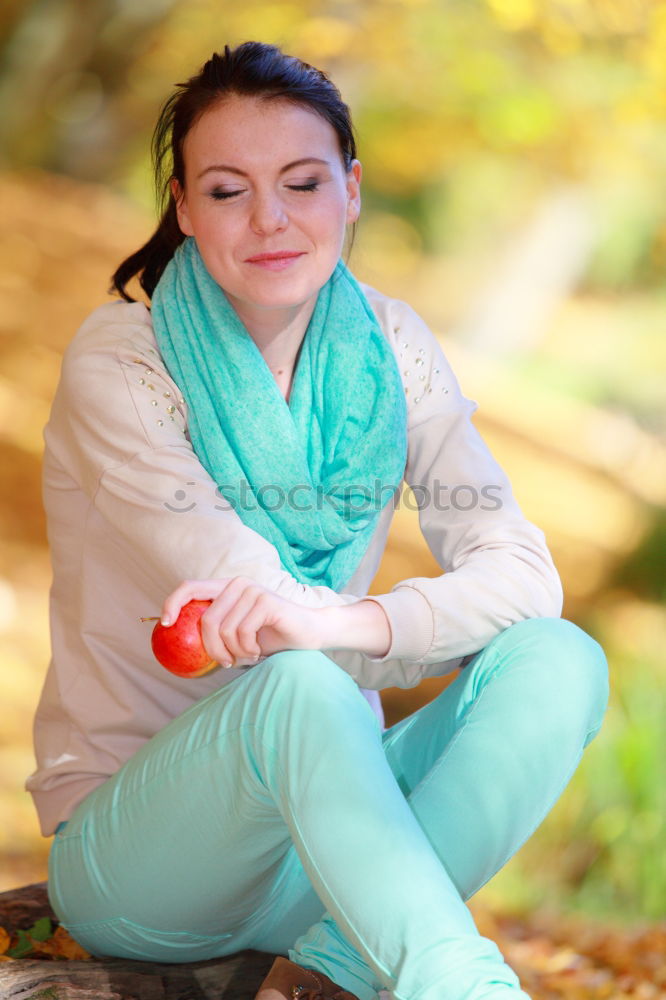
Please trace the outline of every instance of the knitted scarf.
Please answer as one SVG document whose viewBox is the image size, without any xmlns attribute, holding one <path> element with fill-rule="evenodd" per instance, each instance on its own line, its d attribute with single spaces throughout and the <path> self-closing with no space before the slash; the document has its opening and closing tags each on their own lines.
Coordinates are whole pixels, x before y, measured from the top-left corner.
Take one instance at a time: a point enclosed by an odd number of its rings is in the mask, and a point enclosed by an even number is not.
<svg viewBox="0 0 666 1000">
<path fill-rule="evenodd" d="M 157 343 L 165 363 L 188 405 L 188 432 L 197 457 L 244 523 L 276 546 L 283 568 L 300 582 L 311 585 L 323 584 L 339 592 L 348 583 L 367 549 L 380 512 L 401 484 L 407 456 L 407 413 L 404 392 L 395 357 L 357 281 L 340 259 L 329 281 L 321 289 L 298 356 L 288 404 L 285 400 L 258 348 L 222 290 L 205 267 L 194 238 L 188 237 L 178 248 L 157 285 L 152 300 L 152 320 Z"/>
</svg>

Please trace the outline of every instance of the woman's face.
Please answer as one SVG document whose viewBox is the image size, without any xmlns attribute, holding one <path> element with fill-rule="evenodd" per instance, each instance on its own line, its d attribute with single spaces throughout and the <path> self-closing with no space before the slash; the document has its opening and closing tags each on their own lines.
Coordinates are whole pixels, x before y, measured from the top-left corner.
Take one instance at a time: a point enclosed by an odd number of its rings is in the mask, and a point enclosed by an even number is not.
<svg viewBox="0 0 666 1000">
<path fill-rule="evenodd" d="M 355 160 L 349 173 L 344 168 L 336 132 L 324 118 L 302 106 L 279 99 L 268 100 L 231 95 L 201 116 L 184 140 L 185 184 L 183 191 L 177 181 L 172 181 L 180 228 L 186 235 L 193 236 L 208 270 L 222 288 L 241 317 L 256 315 L 256 310 L 291 309 L 313 301 L 334 270 L 341 253 L 347 224 L 359 218 L 361 165 Z"/>
</svg>

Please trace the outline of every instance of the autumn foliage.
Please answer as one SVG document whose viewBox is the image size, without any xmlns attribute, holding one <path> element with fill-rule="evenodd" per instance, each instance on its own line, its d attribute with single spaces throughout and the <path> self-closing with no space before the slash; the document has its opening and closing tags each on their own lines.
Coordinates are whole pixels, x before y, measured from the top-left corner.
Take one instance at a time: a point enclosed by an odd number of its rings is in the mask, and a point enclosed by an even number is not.
<svg viewBox="0 0 666 1000">
<path fill-rule="evenodd" d="M 49 917 L 41 917 L 27 930 L 17 930 L 12 934 L 0 925 L 0 963 L 25 958 L 82 960 L 91 958 L 90 954 L 71 937 L 66 929 L 59 925 L 54 926 Z"/>
</svg>

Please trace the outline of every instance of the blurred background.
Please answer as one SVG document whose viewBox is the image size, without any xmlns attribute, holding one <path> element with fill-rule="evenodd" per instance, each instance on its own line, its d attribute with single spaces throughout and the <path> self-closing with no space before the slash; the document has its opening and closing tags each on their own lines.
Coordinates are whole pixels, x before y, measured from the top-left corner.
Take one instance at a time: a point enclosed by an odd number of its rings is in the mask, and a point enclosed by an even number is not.
<svg viewBox="0 0 666 1000">
<path fill-rule="evenodd" d="M 88 312 L 105 300 L 110 273 L 153 231 L 154 207 L 148 152 L 152 125 L 173 84 L 193 74 L 213 51 L 251 38 L 273 42 L 328 71 L 354 111 L 364 171 L 364 211 L 350 263 L 357 277 L 410 302 L 434 329 L 467 395 L 478 401 L 477 426 L 509 476 L 525 513 L 545 530 L 567 592 L 564 614 L 604 644 L 612 670 L 612 699 L 605 724 L 555 809 L 534 837 L 479 896 L 501 912 L 566 911 L 626 924 L 663 917 L 666 894 L 665 807 L 666 789 L 666 620 L 664 566 L 666 547 L 666 341 L 664 334 L 666 251 L 666 2 L 626 0 L 226 0 L 6 0 L 0 8 L 0 460 L 4 485 L 0 497 L 0 678 L 3 713 L 0 741 L 0 891 L 45 878 L 48 847 L 22 783 L 34 767 L 30 726 L 49 658 L 48 619 L 49 560 L 40 495 L 42 435 L 64 348 Z M 419 533 L 417 515 L 404 504 L 396 513 L 388 550 L 371 592 L 385 592 L 402 578 L 440 573 Z M 412 690 L 382 692 L 389 723 L 435 696 L 446 681 L 433 679 Z"/>
</svg>

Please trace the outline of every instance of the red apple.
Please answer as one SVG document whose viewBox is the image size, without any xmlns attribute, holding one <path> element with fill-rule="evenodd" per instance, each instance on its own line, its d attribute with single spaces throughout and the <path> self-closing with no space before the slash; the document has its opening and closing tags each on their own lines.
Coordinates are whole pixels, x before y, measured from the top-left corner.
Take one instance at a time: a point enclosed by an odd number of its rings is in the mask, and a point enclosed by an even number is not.
<svg viewBox="0 0 666 1000">
<path fill-rule="evenodd" d="M 183 677 L 197 677 L 203 675 L 217 665 L 216 661 L 211 659 L 204 647 L 201 633 L 200 618 L 212 602 L 208 600 L 192 600 L 182 608 L 176 621 L 170 626 L 164 626 L 158 621 L 153 630 L 151 642 L 153 652 L 157 660 L 170 672 Z"/>
</svg>

